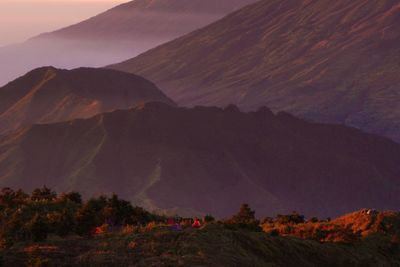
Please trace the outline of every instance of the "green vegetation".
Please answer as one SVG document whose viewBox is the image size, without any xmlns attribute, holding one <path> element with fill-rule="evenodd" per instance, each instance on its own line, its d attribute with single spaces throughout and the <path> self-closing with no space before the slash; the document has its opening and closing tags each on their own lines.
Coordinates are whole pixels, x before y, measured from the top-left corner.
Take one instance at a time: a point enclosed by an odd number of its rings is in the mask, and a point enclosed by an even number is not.
<svg viewBox="0 0 400 267">
<path fill-rule="evenodd" d="M 211 215 L 206 215 L 201 222 L 201 228 L 197 229 L 192 227 L 193 218 L 166 218 L 149 212 L 139 207 L 135 207 L 125 200 L 119 199 L 117 195 L 96 197 L 85 201 L 78 192 L 57 194 L 48 188 L 44 187 L 35 190 L 30 194 L 5 188 L 0 192 L 0 266 L 180 266 L 378 266 L 400 266 L 400 238 L 399 231 L 400 213 L 364 210 L 329 221 L 322 221 L 315 218 L 308 220 L 296 212 L 286 215 L 279 215 L 275 218 L 266 218 L 260 222 L 249 205 L 243 203 L 237 214 L 225 220 L 217 220 Z"/>
<path fill-rule="evenodd" d="M 260 223 L 255 217 L 255 211 L 251 210 L 251 209 L 248 204 L 243 204 L 240 209 L 238 213 L 231 218 L 225 221 L 224 220 L 224 224 L 227 228 L 232 229 L 245 229 L 253 231 L 262 231 L 262 228 L 260 227 Z"/>
<path fill-rule="evenodd" d="M 150 222 L 161 222 L 164 218 L 150 213 L 139 207 L 133 207 L 129 202 L 120 199 L 115 194 L 110 197 L 102 196 L 83 202 L 80 193 L 74 192 L 58 195 L 46 187 L 34 190 L 30 196 L 21 190 L 15 191 L 8 188 L 1 189 L 0 198 L 0 233 L 1 243 L 3 247 L 8 247 L 16 242 L 23 241 L 31 241 L 38 242 L 46 240 L 49 235 L 56 235 L 60 237 L 64 237 L 75 234 L 81 236 L 90 237 L 96 233 L 96 228 L 106 224 L 112 227 L 121 227 L 125 225 L 144 225 Z"/>
</svg>

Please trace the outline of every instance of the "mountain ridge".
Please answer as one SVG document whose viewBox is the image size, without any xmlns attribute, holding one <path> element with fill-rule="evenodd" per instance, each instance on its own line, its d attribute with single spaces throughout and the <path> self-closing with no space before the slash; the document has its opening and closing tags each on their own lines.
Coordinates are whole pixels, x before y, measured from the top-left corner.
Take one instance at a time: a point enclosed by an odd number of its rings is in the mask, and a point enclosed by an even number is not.
<svg viewBox="0 0 400 267">
<path fill-rule="evenodd" d="M 152 83 L 139 76 L 121 72 L 102 69 L 80 68 L 72 70 L 63 70 L 52 67 L 44 67 L 34 70 L 8 84 L 0 89 L 0 133 L 10 132 L 22 126 L 37 123 L 63 121 L 76 118 L 86 118 L 97 114 L 115 109 L 126 109 L 150 101 L 162 101 L 174 105 L 173 101 L 169 99 Z"/>
<path fill-rule="evenodd" d="M 223 106 L 233 103 L 246 110 L 253 110 L 260 106 L 266 105 L 275 111 L 284 110 L 306 119 L 320 122 L 341 123 L 400 141 L 399 79 L 400 67 L 398 63 L 400 52 L 397 44 L 400 39 L 400 32 L 395 25 L 399 22 L 400 7 L 397 1 L 389 0 L 381 1 L 347 0 L 335 1 L 277 1 L 261 1 L 243 8 L 212 24 L 142 54 L 134 58 L 108 67 L 129 72 L 135 72 L 154 81 L 164 92 L 179 104 L 188 106 L 203 105 L 212 105 Z"/>
<path fill-rule="evenodd" d="M 0 86 L 32 69 L 47 65 L 55 66 L 59 68 L 98 67 L 117 62 L 130 58 L 160 44 L 173 39 L 210 23 L 220 18 L 234 10 L 257 0 L 195 0 L 191 1 L 183 0 L 145 0 L 141 1 L 133 1 L 122 4 L 81 22 L 50 32 L 36 36 L 23 43 L 0 48 Z"/>
<path fill-rule="evenodd" d="M 315 124 L 302 121 L 286 113 L 274 114 L 265 107 L 256 112 L 243 113 L 233 106 L 224 109 L 211 107 L 179 108 L 162 103 L 152 103 L 129 110 L 119 110 L 90 118 L 52 124 L 35 125 L 21 132 L 3 137 L 0 141 L 0 185 L 28 190 L 45 184 L 59 191 L 80 190 L 85 196 L 114 192 L 152 210 L 184 211 L 184 215 L 203 214 L 210 213 L 220 217 L 229 214 L 244 202 L 248 202 L 262 213 L 269 214 L 289 212 L 295 209 L 308 215 L 329 216 L 365 207 L 388 209 L 398 208 L 400 146 L 387 139 L 342 126 Z"/>
</svg>

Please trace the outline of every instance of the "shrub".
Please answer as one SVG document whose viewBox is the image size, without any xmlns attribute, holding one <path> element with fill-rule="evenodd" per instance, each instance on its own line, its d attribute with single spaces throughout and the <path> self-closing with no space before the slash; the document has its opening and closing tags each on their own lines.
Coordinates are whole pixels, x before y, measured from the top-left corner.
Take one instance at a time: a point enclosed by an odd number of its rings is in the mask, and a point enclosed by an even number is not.
<svg viewBox="0 0 400 267">
<path fill-rule="evenodd" d="M 46 240 L 47 236 L 49 232 L 49 227 L 47 223 L 44 218 L 37 213 L 36 213 L 32 219 L 27 224 L 27 228 L 33 241 L 38 242 Z"/>
<path fill-rule="evenodd" d="M 147 224 L 144 229 L 146 233 L 147 232 L 150 232 L 154 230 L 157 226 L 158 225 L 154 222 L 151 222 Z"/>
<path fill-rule="evenodd" d="M 93 233 L 95 227 L 99 225 L 98 218 L 95 210 L 90 208 L 90 207 L 85 206 L 78 210 L 78 211 L 75 217 L 76 222 L 75 231 L 78 235 L 85 236 L 91 236 Z"/>
<path fill-rule="evenodd" d="M 215 221 L 215 218 L 211 215 L 207 214 L 204 218 L 204 222 L 206 223 L 210 223 Z"/>
<path fill-rule="evenodd" d="M 225 227 L 235 230 L 238 229 L 243 229 L 253 231 L 262 231 L 262 228 L 260 227 L 259 222 L 255 217 L 255 211 L 251 210 L 251 209 L 248 204 L 242 204 L 238 213 L 231 218 L 224 222 Z"/>
<path fill-rule="evenodd" d="M 80 193 L 76 192 L 70 192 L 68 193 L 63 193 L 60 197 L 61 200 L 64 201 L 70 201 L 77 204 L 82 204 L 82 197 Z"/>
<path fill-rule="evenodd" d="M 269 234 L 271 236 L 275 237 L 280 235 L 279 231 L 276 229 L 274 229 L 270 231 Z"/>
<path fill-rule="evenodd" d="M 38 257 L 31 257 L 26 264 L 26 266 L 31 267 L 49 267 L 51 266 L 50 261 L 49 259 L 45 259 Z"/>
<path fill-rule="evenodd" d="M 304 223 L 305 221 L 304 216 L 297 213 L 298 212 L 293 212 L 292 214 L 286 215 L 281 215 L 279 214 L 276 219 L 277 222 L 283 224 L 297 224 Z"/>
<path fill-rule="evenodd" d="M 67 209 L 64 209 L 60 212 L 56 212 L 48 214 L 48 219 L 51 226 L 54 233 L 61 237 L 65 237 L 73 231 L 75 227 L 75 223 L 74 214 L 72 214 L 72 212 Z"/>
<path fill-rule="evenodd" d="M 238 213 L 231 218 L 231 221 L 235 223 L 251 223 L 255 221 L 255 211 L 251 210 L 251 209 L 248 204 L 242 204 Z"/>
<path fill-rule="evenodd" d="M 315 229 L 314 233 L 313 234 L 312 239 L 316 240 L 317 241 L 322 241 L 326 239 L 328 235 L 328 231 L 321 229 Z"/>
<path fill-rule="evenodd" d="M 31 196 L 31 200 L 34 201 L 49 201 L 54 200 L 57 196 L 55 192 L 45 186 L 44 187 L 36 189 L 32 192 Z"/>
<path fill-rule="evenodd" d="M 124 234 L 130 234 L 138 232 L 138 226 L 130 225 L 126 225 L 123 227 L 121 232 Z"/>
<path fill-rule="evenodd" d="M 109 226 L 108 224 L 104 224 L 100 226 L 95 228 L 95 230 L 94 234 L 97 235 L 103 235 L 109 232 Z"/>
</svg>

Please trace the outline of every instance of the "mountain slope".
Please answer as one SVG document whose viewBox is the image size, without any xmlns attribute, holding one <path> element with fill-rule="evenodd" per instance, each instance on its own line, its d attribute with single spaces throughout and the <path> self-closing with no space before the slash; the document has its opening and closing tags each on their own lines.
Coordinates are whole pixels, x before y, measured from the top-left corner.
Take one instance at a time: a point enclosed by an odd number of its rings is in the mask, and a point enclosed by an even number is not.
<svg viewBox="0 0 400 267">
<path fill-rule="evenodd" d="M 6 47 L 0 49 L 0 85 L 12 80 L 33 68 L 50 65 L 63 68 L 72 68 L 84 66 L 98 67 L 130 58 L 158 45 L 213 22 L 234 10 L 257 0 L 136 0 L 118 6 L 85 21 L 50 33 L 43 34 L 29 40 L 25 43 Z"/>
<path fill-rule="evenodd" d="M 400 35 L 400 6 L 397 0 L 342 0 L 338 1 L 320 0 L 297 1 L 264 0 L 244 8 L 209 26 L 147 52 L 135 58 L 110 67 L 120 70 L 137 73 L 153 81 L 165 92 L 179 104 L 188 105 L 216 105 L 223 106 L 229 103 L 233 103 L 250 110 L 266 104 L 274 110 L 285 110 L 308 119 L 324 122 L 344 123 L 400 141 Z"/>
<path fill-rule="evenodd" d="M 114 41 L 119 39 L 136 41 L 140 38 L 159 39 L 163 42 L 174 38 L 206 25 L 239 8 L 256 1 L 257 0 L 193 0 L 189 1 L 177 0 L 136 0 L 118 6 L 106 12 L 82 22 L 47 34 L 43 34 L 36 38 L 45 38 L 50 37 L 85 40 L 104 40 L 108 39 Z"/>
<path fill-rule="evenodd" d="M 232 106 L 225 109 L 199 107 L 194 109 L 178 108 L 160 103 L 149 103 L 143 107 L 125 111 L 117 111 L 82 120 L 53 124 L 33 126 L 2 138 L 0 142 L 0 185 L 29 190 L 45 184 L 59 191 L 78 190 L 88 196 L 95 194 L 115 192 L 139 205 L 152 209 L 166 209 L 184 214 L 210 213 L 219 216 L 231 215 L 241 203 L 248 202 L 261 214 L 271 214 L 296 210 L 311 216 L 330 216 L 366 207 L 385 209 L 398 209 L 400 197 L 400 146 L 384 138 L 366 134 L 354 129 L 339 126 L 307 123 L 283 112 L 275 116 L 266 108 L 250 113 L 242 113 Z"/>
<path fill-rule="evenodd" d="M 119 109 L 127 109 L 146 102 L 159 101 L 174 105 L 154 84 L 138 76 L 113 70 L 83 68 L 72 70 L 61 70 L 50 67 L 43 67 L 30 72 L 0 89 L 0 133 L 11 132 L 19 127 L 37 123 L 44 123 L 71 120 L 77 118 L 87 118 L 103 112 Z"/>
</svg>

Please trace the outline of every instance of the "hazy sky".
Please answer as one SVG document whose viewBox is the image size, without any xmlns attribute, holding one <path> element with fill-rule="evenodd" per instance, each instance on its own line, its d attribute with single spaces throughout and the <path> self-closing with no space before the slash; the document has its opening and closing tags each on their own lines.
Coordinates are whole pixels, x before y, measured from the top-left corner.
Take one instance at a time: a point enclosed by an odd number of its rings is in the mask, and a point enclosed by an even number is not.
<svg viewBox="0 0 400 267">
<path fill-rule="evenodd" d="M 118 4 L 130 1 L 128 0 L 0 0 L 0 46 L 23 41 L 42 32 L 50 31 L 75 23 L 104 11 Z"/>
</svg>

